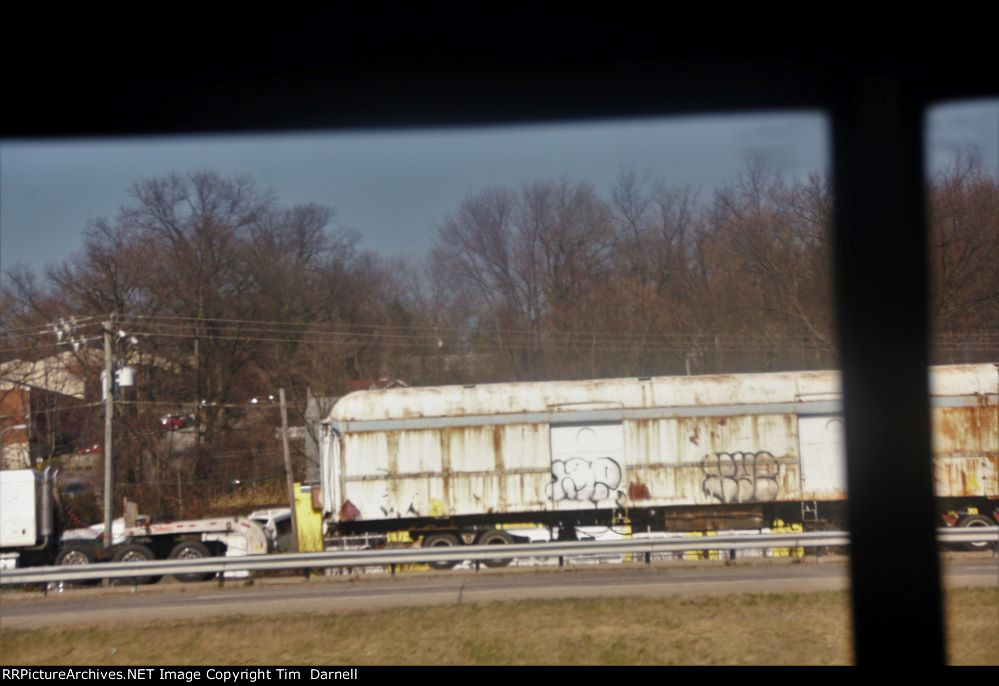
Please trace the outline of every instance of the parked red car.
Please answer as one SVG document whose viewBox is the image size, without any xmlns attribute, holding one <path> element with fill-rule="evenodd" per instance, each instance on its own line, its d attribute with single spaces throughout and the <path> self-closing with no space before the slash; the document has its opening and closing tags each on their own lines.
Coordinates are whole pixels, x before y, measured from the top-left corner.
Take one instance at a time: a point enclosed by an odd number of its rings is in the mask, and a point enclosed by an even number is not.
<svg viewBox="0 0 999 686">
<path fill-rule="evenodd" d="M 160 418 L 161 427 L 168 430 L 177 430 L 186 428 L 194 424 L 194 415 L 186 414 L 167 414 Z"/>
</svg>

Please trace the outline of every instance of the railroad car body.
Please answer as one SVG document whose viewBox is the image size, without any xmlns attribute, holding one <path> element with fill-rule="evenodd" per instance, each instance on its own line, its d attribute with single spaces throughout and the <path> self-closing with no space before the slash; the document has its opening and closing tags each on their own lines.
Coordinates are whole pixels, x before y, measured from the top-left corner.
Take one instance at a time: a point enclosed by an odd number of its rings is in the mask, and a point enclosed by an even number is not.
<svg viewBox="0 0 999 686">
<path fill-rule="evenodd" d="M 569 531 L 577 525 L 627 521 L 634 530 L 691 530 L 769 526 L 775 519 L 815 526 L 845 526 L 846 482 L 839 373 L 827 371 L 792 372 L 400 388 L 354 392 L 337 401 L 322 427 L 321 452 L 322 503 L 329 534 L 345 535 L 408 529 L 416 537 L 446 533 L 463 542 L 481 542 L 485 534 L 516 523 L 535 522 Z M 953 525 L 977 516 L 994 525 L 999 495 L 999 367 L 986 364 L 934 367 L 930 373 L 936 491 L 944 520 Z M 885 493 L 885 507 L 891 507 L 891 493 Z"/>
</svg>

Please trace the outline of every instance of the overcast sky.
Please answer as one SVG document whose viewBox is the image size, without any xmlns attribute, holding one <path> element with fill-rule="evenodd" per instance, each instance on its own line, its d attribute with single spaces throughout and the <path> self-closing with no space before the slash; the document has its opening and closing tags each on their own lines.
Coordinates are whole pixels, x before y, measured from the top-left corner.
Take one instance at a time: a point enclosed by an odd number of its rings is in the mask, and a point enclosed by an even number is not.
<svg viewBox="0 0 999 686">
<path fill-rule="evenodd" d="M 590 183 L 606 198 L 619 170 L 630 170 L 706 191 L 734 177 L 750 157 L 763 157 L 791 178 L 825 170 L 829 159 L 826 118 L 817 111 L 527 126 L 350 133 L 112 139 L 0 143 L 0 267 L 4 270 L 20 262 L 38 269 L 66 258 L 82 246 L 82 231 L 96 218 L 113 216 L 129 200 L 127 190 L 136 179 L 206 169 L 226 175 L 248 174 L 286 205 L 311 202 L 336 208 L 340 225 L 359 231 L 364 246 L 388 256 L 425 253 L 438 226 L 468 194 L 496 185 L 516 187 L 525 182 L 563 177 Z M 937 108 L 931 114 L 928 129 L 931 168 L 944 164 L 959 150 L 975 145 L 990 169 L 999 172 L 999 99 Z"/>
</svg>

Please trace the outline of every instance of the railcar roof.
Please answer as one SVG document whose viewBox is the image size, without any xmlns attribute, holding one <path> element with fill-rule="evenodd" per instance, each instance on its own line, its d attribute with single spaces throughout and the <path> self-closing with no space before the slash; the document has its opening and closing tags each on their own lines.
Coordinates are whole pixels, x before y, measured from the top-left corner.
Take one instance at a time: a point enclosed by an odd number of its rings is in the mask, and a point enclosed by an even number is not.
<svg viewBox="0 0 999 686">
<path fill-rule="evenodd" d="M 840 376 L 838 371 L 800 371 L 767 373 L 604 379 L 569 381 L 531 382 L 396 388 L 353 392 L 343 397 L 336 403 L 325 421 L 335 423 L 420 418 L 498 415 L 537 412 L 731 405 L 748 405 L 832 400 L 840 397 Z M 995 364 L 941 366 L 932 368 L 931 391 L 934 395 L 995 395 L 999 390 L 999 367 Z"/>
</svg>

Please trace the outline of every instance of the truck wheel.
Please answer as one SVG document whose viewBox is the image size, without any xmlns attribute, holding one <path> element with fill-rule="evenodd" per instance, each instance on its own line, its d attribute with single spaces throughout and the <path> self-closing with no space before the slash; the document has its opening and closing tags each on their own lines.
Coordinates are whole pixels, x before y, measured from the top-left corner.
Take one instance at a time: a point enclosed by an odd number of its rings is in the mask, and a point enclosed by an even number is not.
<svg viewBox="0 0 999 686">
<path fill-rule="evenodd" d="M 979 515 L 969 515 L 960 519 L 957 525 L 959 527 L 989 527 L 993 525 L 987 517 Z M 968 542 L 960 544 L 964 550 L 971 551 L 977 551 L 986 550 L 992 547 L 992 543 L 988 541 L 977 541 L 973 542 Z"/>
<path fill-rule="evenodd" d="M 69 565 L 86 565 L 95 563 L 95 554 L 92 546 L 87 544 L 70 544 L 65 546 L 60 550 L 55 559 L 54 564 L 58 566 Z M 92 579 L 73 582 L 74 584 L 83 585 L 93 585 L 99 583 L 100 579 Z"/>
<path fill-rule="evenodd" d="M 203 544 L 197 541 L 183 541 L 174 546 L 169 555 L 169 559 L 190 560 L 206 558 L 212 556 L 210 549 Z M 182 582 L 191 582 L 204 581 L 212 578 L 215 573 L 210 572 L 206 573 L 197 573 L 179 574 L 173 575 L 176 579 Z"/>
<path fill-rule="evenodd" d="M 500 530 L 489 530 L 482 534 L 476 542 L 480 545 L 506 545 L 511 544 L 515 541 L 512 536 L 504 531 Z M 511 557 L 503 559 L 488 559 L 483 561 L 486 566 L 491 567 L 503 567 L 509 565 L 512 561 Z"/>
<path fill-rule="evenodd" d="M 434 547 L 454 547 L 460 545 L 460 541 L 455 535 L 449 534 L 434 534 L 424 537 L 422 546 L 427 548 Z M 429 563 L 429 566 L 434 569 L 439 569 L 443 570 L 452 568 L 459 563 L 456 561 L 434 561 Z"/>
<path fill-rule="evenodd" d="M 115 553 L 113 557 L 113 562 L 139 562 L 154 561 L 155 557 L 152 551 L 146 546 L 139 544 L 127 544 L 120 547 Z M 142 585 L 157 583 L 163 576 L 140 576 L 120 579 L 124 583 Z"/>
</svg>

